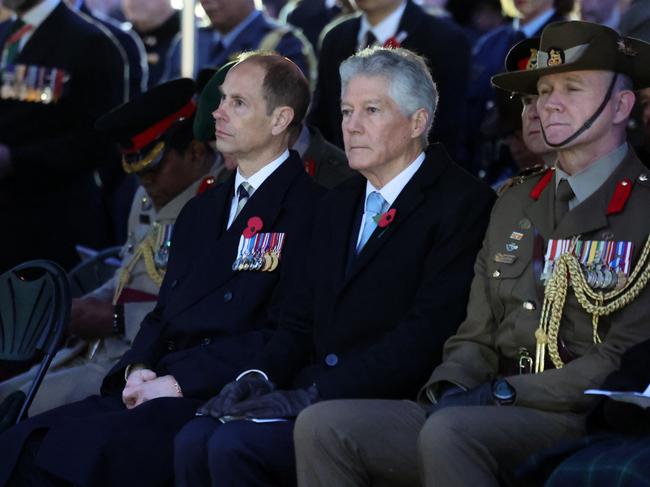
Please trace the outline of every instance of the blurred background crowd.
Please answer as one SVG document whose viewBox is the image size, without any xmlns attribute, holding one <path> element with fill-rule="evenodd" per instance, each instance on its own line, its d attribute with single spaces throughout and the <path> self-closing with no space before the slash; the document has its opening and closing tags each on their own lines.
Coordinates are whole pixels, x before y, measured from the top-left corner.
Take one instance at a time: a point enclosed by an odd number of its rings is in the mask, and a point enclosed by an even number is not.
<svg viewBox="0 0 650 487">
<path fill-rule="evenodd" d="M 192 74 L 199 92 L 216 70 L 240 52 L 253 49 L 273 49 L 295 61 L 310 79 L 314 93 L 308 123 L 296 140 L 296 148 L 318 138 L 342 148 L 340 128 L 338 64 L 358 49 L 372 44 L 403 46 L 426 56 L 441 97 L 431 139 L 442 142 L 458 164 L 496 188 L 511 176 L 545 161 L 543 148 L 533 150 L 525 144 L 526 130 L 534 131 L 535 121 L 522 127 L 522 100 L 494 91 L 489 77 L 504 70 L 504 56 L 522 38 L 538 36 L 545 25 L 562 18 L 582 19 L 609 25 L 627 36 L 650 40 L 650 0 L 228 0 L 200 0 L 195 7 L 195 38 Z M 106 136 L 92 129 L 95 119 L 110 109 L 159 84 L 184 75 L 182 64 L 181 0 L 65 0 L 66 7 L 100 30 L 111 42 L 106 45 L 83 41 L 83 35 L 61 35 L 68 28 L 27 30 L 25 37 L 17 40 L 18 51 L 15 70 L 8 61 L 10 43 L 18 36 L 15 11 L 35 12 L 47 5 L 62 7 L 54 0 L 4 0 L 0 13 L 0 42 L 4 42 L 0 110 L 0 220 L 2 224 L 0 272 L 30 258 L 51 258 L 69 269 L 78 261 L 73 245 L 78 244 L 97 249 L 127 241 L 126 220 L 138 182 L 123 171 L 118 149 Z M 647 164 L 650 124 L 650 93 L 640 93 L 636 114 L 629 127 L 631 141 Z M 54 48 L 62 69 L 47 71 L 29 70 L 44 55 Z M 154 182 L 147 189 L 156 192 Z"/>
</svg>

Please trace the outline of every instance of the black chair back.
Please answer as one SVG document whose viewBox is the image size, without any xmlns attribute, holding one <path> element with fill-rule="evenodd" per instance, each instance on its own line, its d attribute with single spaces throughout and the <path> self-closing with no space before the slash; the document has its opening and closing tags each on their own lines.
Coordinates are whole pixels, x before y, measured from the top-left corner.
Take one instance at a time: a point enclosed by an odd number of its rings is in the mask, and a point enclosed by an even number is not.
<svg viewBox="0 0 650 487">
<path fill-rule="evenodd" d="M 19 422 L 25 417 L 30 406 L 53 358 L 60 345 L 69 321 L 71 302 L 70 291 L 66 273 L 55 263 L 44 260 L 34 260 L 19 265 L 0 276 L 0 360 L 11 361 L 25 361 L 32 360 L 42 353 L 40 365 L 14 423 Z"/>
</svg>

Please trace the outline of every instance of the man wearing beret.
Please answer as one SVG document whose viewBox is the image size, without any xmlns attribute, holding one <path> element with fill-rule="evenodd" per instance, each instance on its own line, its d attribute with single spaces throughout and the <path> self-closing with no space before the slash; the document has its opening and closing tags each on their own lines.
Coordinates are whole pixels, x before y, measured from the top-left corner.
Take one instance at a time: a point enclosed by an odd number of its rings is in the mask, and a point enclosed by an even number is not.
<svg viewBox="0 0 650 487">
<path fill-rule="evenodd" d="M 624 37 L 607 27 L 584 22 L 557 22 L 543 30 L 535 69 L 500 74 L 492 80 L 496 86 L 513 92 L 538 95 L 537 107 L 546 144 L 558 151 L 555 168 L 522 180 L 503 193 L 495 205 L 482 250 L 478 257 L 465 321 L 445 345 L 443 360 L 419 394 L 420 403 L 380 401 L 331 402 L 314 405 L 297 418 L 295 433 L 299 483 L 304 486 L 329 485 L 498 485 L 511 479 L 512 469 L 533 453 L 584 434 L 585 414 L 593 400 L 583 390 L 600 386 L 607 375 L 617 369 L 624 350 L 650 337 L 650 287 L 650 220 L 646 217 L 650 201 L 648 172 L 627 144 L 625 128 L 636 96 L 632 90 L 650 86 L 650 44 Z M 560 52 L 563 63 L 549 66 L 549 51 Z"/>
<path fill-rule="evenodd" d="M 192 130 L 195 108 L 193 100 L 195 85 L 191 79 L 179 79 L 157 87 L 99 119 L 97 128 L 120 144 L 124 172 L 137 175 L 141 184 L 134 197 L 128 222 L 128 239 L 121 251 L 122 263 L 111 279 L 85 296 L 72 301 L 70 331 L 73 336 L 64 348 L 58 352 L 30 408 L 31 415 L 99 393 L 102 379 L 128 349 L 143 319 L 155 306 L 160 285 L 165 272 L 174 224 L 181 210 L 190 199 L 212 185 L 220 165 L 215 162 L 215 153 L 207 144 L 195 140 Z M 135 152 L 130 142 L 158 124 L 162 124 L 149 143 L 160 141 L 166 145 L 161 158 L 148 159 L 146 149 Z M 36 368 L 0 384 L 0 401 L 7 394 L 19 388 L 27 390 L 36 372 Z M 153 266 L 147 266 L 146 259 L 153 257 Z"/>
<path fill-rule="evenodd" d="M 105 377 L 100 395 L 31 418 L 0 435 L 0 483 L 65 482 L 82 485 L 162 485 L 172 481 L 172 439 L 184 423 L 193 417 L 199 405 L 222 388 L 268 340 L 271 323 L 284 313 L 283 289 L 288 289 L 306 250 L 315 203 L 323 191 L 307 175 L 298 156 L 287 149 L 291 129 L 301 123 L 309 102 L 308 82 L 296 64 L 278 55 L 252 54 L 232 68 L 221 87 L 222 101 L 215 114 L 218 151 L 237 158 L 238 170 L 230 179 L 187 203 L 174 226 L 168 263 L 155 309 L 145 317 L 131 347 Z M 131 156 L 139 158 L 139 166 L 164 156 L 166 144 L 155 137 L 165 125 L 160 123 L 130 139 Z"/>
<path fill-rule="evenodd" d="M 444 341 L 456 330 L 464 315 L 475 257 L 484 234 L 495 193 L 454 164 L 440 144 L 427 145 L 439 94 L 423 59 L 407 50 L 374 47 L 361 51 L 341 64 L 343 130 L 349 165 L 360 173 L 331 191 L 318 208 L 309 255 L 299 281 L 290 294 L 290 302 L 270 343 L 214 398 L 198 411 L 204 416 L 188 423 L 175 439 L 175 471 L 177 485 L 218 485 L 239 486 L 296 485 L 292 432 L 296 415 L 310 404 L 324 399 L 380 397 L 389 398 L 413 397 L 440 358 Z"/>
</svg>

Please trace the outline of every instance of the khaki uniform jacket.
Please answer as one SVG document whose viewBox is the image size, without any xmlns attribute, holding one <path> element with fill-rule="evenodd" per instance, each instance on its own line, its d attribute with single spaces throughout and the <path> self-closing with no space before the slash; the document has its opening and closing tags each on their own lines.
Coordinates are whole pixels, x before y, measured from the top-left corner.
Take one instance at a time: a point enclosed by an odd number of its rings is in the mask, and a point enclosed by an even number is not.
<svg viewBox="0 0 650 487">
<path fill-rule="evenodd" d="M 529 195 L 542 176 L 532 178 L 507 190 L 495 204 L 482 249 L 478 255 L 466 318 L 456 334 L 445 343 L 443 363 L 435 369 L 420 395 L 421 399 L 434 400 L 440 381 L 448 381 L 469 389 L 501 375 L 509 376 L 499 366 L 505 359 L 517 359 L 521 348 L 527 348 L 534 360 L 535 350 L 535 332 L 539 324 L 543 298 L 543 286 L 539 278 L 548 239 L 566 239 L 580 235 L 583 240 L 597 240 L 632 241 L 634 245 L 632 263 L 633 269 L 650 232 L 650 220 L 647 213 L 650 206 L 650 184 L 647 171 L 630 148 L 624 160 L 600 188 L 565 216 L 554 230 L 554 180 L 550 181 L 536 201 Z M 600 386 L 607 375 L 618 368 L 621 354 L 630 347 L 650 337 L 650 285 L 632 303 L 608 316 L 600 318 L 599 331 L 602 343 L 598 345 L 593 344 L 591 315 L 584 312 L 569 287 L 559 333 L 559 337 L 571 354 L 578 357 L 558 369 L 548 365 L 542 374 L 510 375 L 507 380 L 516 390 L 516 405 L 552 411 L 582 411 L 590 405 L 590 399 L 582 393 L 586 389 Z M 608 215 L 608 207 L 618 184 L 626 178 L 633 186 L 622 212 Z M 494 260 L 497 253 L 512 253 L 517 259 L 511 264 L 498 263 Z M 508 243 L 514 243 L 519 247 L 511 252 L 505 249 Z M 511 237 L 512 232 L 524 233 L 520 241 Z"/>
</svg>

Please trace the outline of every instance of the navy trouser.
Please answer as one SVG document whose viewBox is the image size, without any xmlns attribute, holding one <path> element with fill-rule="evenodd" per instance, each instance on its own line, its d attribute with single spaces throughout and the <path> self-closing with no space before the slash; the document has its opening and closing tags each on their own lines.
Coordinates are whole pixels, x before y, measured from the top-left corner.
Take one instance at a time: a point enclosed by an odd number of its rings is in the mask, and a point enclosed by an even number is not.
<svg viewBox="0 0 650 487">
<path fill-rule="evenodd" d="M 175 438 L 174 456 L 175 481 L 177 486 L 195 486 L 199 485 L 251 487 L 296 486 L 295 459 L 293 440 L 294 421 L 267 423 L 257 423 L 243 420 L 229 422 L 225 424 L 211 417 L 199 417 L 187 423 Z"/>
</svg>

